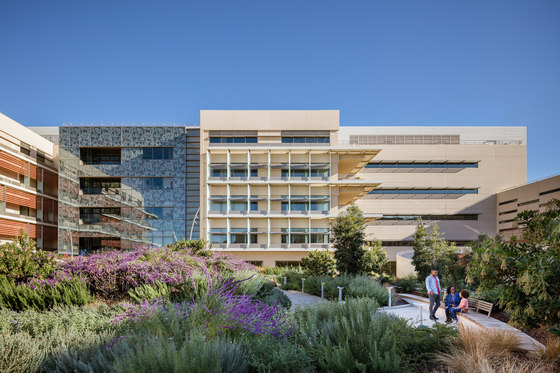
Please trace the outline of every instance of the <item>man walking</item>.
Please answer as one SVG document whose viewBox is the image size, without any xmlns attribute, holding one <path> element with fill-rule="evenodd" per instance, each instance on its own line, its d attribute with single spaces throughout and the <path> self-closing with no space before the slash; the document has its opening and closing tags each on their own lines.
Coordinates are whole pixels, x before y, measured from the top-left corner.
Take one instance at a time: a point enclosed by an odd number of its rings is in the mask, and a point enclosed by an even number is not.
<svg viewBox="0 0 560 373">
<path fill-rule="evenodd" d="M 428 294 L 429 298 L 429 307 L 430 319 L 435 321 L 439 319 L 435 315 L 437 310 L 440 306 L 441 295 L 440 294 L 441 285 L 438 276 L 438 271 L 435 267 L 431 269 L 431 274 L 427 277 L 425 281 Z"/>
</svg>

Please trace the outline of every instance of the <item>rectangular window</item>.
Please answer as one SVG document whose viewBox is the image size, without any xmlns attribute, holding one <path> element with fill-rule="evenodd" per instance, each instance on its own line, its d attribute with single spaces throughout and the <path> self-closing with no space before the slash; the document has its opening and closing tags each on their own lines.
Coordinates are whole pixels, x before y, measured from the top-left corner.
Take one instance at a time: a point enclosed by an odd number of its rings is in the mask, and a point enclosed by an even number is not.
<svg viewBox="0 0 560 373">
<path fill-rule="evenodd" d="M 560 192 L 560 188 L 555 188 L 557 189 L 550 190 L 543 192 L 539 193 L 540 196 L 549 194 L 557 192 Z"/>
<path fill-rule="evenodd" d="M 144 147 L 143 149 L 143 153 L 142 160 L 164 160 L 173 158 L 173 147 Z"/>
<path fill-rule="evenodd" d="M 500 202 L 499 205 L 500 206 L 511 203 L 516 202 L 517 202 L 517 199 L 511 199 L 513 200 L 503 201 L 505 202 Z"/>
<path fill-rule="evenodd" d="M 80 148 L 80 159 L 84 164 L 89 165 L 106 165 L 121 164 L 121 148 Z"/>
<path fill-rule="evenodd" d="M 30 211 L 29 207 L 21 206 L 19 208 L 21 217 L 22 216 L 30 216 Z"/>
<path fill-rule="evenodd" d="M 120 190 L 121 186 L 121 178 L 80 178 L 80 188 L 84 194 L 118 194 Z"/>
<path fill-rule="evenodd" d="M 98 223 L 115 221 L 121 214 L 121 209 L 117 207 L 80 207 L 80 219 L 83 224 L 96 224 Z"/>
<path fill-rule="evenodd" d="M 257 143 L 259 139 L 255 136 L 239 137 L 219 137 L 213 136 L 211 137 L 210 138 L 210 143 L 212 144 L 225 143 Z"/>
<path fill-rule="evenodd" d="M 534 203 L 538 203 L 539 201 L 539 199 L 535 199 L 535 200 L 528 201 L 520 203 L 518 203 L 518 207 L 529 205 Z"/>
<path fill-rule="evenodd" d="M 143 178 L 143 189 L 146 190 L 155 190 L 168 189 L 172 189 L 172 185 L 173 179 L 172 177 L 145 177 L 147 178 Z"/>
<path fill-rule="evenodd" d="M 223 178 L 227 177 L 227 170 L 225 169 L 211 169 L 211 177 L 218 177 Z"/>
<path fill-rule="evenodd" d="M 227 210 L 227 202 L 225 201 L 210 201 L 210 209 L 211 211 L 215 211 L 226 212 Z"/>
<path fill-rule="evenodd" d="M 502 212 L 499 213 L 500 217 L 502 215 L 504 215 L 512 213 L 517 213 L 517 209 L 513 209 L 515 210 L 511 210 Z"/>
<path fill-rule="evenodd" d="M 173 215 L 173 208 L 171 207 L 145 207 L 145 210 L 148 215 L 147 214 L 147 219 L 151 220 L 162 219 L 172 219 Z"/>
</svg>

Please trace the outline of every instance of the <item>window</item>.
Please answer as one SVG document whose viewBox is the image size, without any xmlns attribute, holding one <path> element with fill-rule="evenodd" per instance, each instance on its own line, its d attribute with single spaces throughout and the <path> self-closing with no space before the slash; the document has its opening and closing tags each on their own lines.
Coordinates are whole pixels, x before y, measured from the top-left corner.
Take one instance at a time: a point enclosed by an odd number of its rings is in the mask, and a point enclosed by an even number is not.
<svg viewBox="0 0 560 373">
<path fill-rule="evenodd" d="M 302 263 L 299 261 L 276 261 L 274 266 L 281 267 L 298 266 Z"/>
<path fill-rule="evenodd" d="M 143 189 L 146 190 L 155 190 L 168 189 L 172 189 L 172 181 L 173 181 L 171 177 L 146 177 L 148 178 L 143 178 Z"/>
<path fill-rule="evenodd" d="M 145 210 L 147 214 L 148 214 L 147 219 L 171 219 L 173 216 L 173 208 L 171 207 L 145 207 Z"/>
<path fill-rule="evenodd" d="M 517 199 L 511 199 L 513 200 L 503 201 L 505 202 L 500 202 L 499 205 L 500 206 L 511 203 L 516 202 L 517 202 Z"/>
<path fill-rule="evenodd" d="M 300 137 L 284 136 L 282 138 L 282 143 L 306 143 L 304 144 L 317 143 L 326 144 L 330 143 L 330 137 L 308 137 L 304 136 Z"/>
<path fill-rule="evenodd" d="M 92 194 L 111 193 L 118 194 L 121 187 L 121 178 L 80 178 L 80 188 L 84 194 Z"/>
<path fill-rule="evenodd" d="M 20 152 L 28 156 L 30 156 L 30 149 L 26 147 L 20 146 Z"/>
<path fill-rule="evenodd" d="M 121 209 L 117 207 L 80 207 L 80 220 L 82 220 L 83 224 L 94 224 L 104 222 L 109 222 L 117 217 L 121 215 Z"/>
<path fill-rule="evenodd" d="M 513 213 L 517 213 L 517 209 L 513 209 L 515 210 L 511 210 L 502 212 L 499 213 L 499 216 L 508 214 Z"/>
<path fill-rule="evenodd" d="M 157 160 L 172 159 L 173 157 L 173 148 L 171 147 L 145 147 L 147 148 L 143 148 L 143 154 L 142 159 L 147 160 Z"/>
<path fill-rule="evenodd" d="M 211 211 L 215 211 L 226 212 L 227 210 L 227 202 L 225 201 L 210 201 L 210 209 Z"/>
<path fill-rule="evenodd" d="M 121 164 L 121 148 L 80 148 L 80 159 L 84 164 L 89 165 L 102 165 Z"/>
<path fill-rule="evenodd" d="M 21 217 L 22 216 L 30 216 L 30 211 L 29 207 L 24 206 L 20 206 L 19 208 Z"/>
<path fill-rule="evenodd" d="M 557 189 L 550 190 L 543 192 L 539 193 L 540 196 L 549 194 L 557 192 L 560 192 L 560 188 L 555 188 Z"/>
<path fill-rule="evenodd" d="M 211 177 L 215 177 L 226 178 L 227 176 L 227 170 L 225 169 L 218 169 L 212 168 L 211 171 Z"/>
<path fill-rule="evenodd" d="M 259 139 L 255 136 L 245 137 L 218 137 L 212 136 L 214 137 L 210 137 L 210 144 L 225 143 L 257 143 Z"/>
<path fill-rule="evenodd" d="M 535 199 L 535 200 L 528 201 L 520 203 L 518 203 L 518 207 L 525 206 L 531 204 L 540 202 L 539 201 L 539 199 Z"/>
<path fill-rule="evenodd" d="M 248 202 L 246 201 L 231 201 L 230 203 L 230 207 L 231 211 L 248 211 Z M 254 211 L 258 210 L 258 203 L 255 201 L 250 201 L 249 204 L 250 211 Z"/>
</svg>

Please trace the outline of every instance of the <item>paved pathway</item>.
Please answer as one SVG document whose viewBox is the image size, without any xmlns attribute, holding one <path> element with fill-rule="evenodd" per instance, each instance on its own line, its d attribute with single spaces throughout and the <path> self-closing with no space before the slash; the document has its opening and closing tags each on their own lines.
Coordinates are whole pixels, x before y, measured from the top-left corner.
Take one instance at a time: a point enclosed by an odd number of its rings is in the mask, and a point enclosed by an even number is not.
<svg viewBox="0 0 560 373">
<path fill-rule="evenodd" d="M 298 291 L 290 290 L 283 290 L 281 289 L 290 300 L 292 303 L 290 310 L 294 310 L 296 307 L 300 307 L 318 303 L 321 302 L 325 302 L 321 298 L 316 296 L 302 293 Z"/>
<path fill-rule="evenodd" d="M 515 334 L 519 337 L 521 343 L 520 347 L 528 351 L 534 350 L 536 346 L 542 346 L 540 343 L 521 331 L 505 323 L 481 313 L 471 311 L 469 312 L 460 314 L 459 322 L 467 322 L 478 327 L 490 329 L 509 331 Z M 430 320 L 428 315 L 429 303 L 427 298 L 409 294 L 397 294 L 397 296 L 404 299 L 416 309 L 416 311 L 408 309 L 404 305 L 403 310 L 398 310 L 398 307 L 394 307 L 390 312 L 395 314 L 408 312 L 410 316 L 401 316 L 413 320 L 413 322 L 419 323 L 420 307 L 422 310 L 422 320 L 423 324 L 429 326 L 433 325 L 434 321 Z M 436 311 L 436 316 L 440 319 L 439 322 L 445 322 L 445 312 L 443 306 Z M 385 306 L 384 311 L 389 311 Z"/>
</svg>

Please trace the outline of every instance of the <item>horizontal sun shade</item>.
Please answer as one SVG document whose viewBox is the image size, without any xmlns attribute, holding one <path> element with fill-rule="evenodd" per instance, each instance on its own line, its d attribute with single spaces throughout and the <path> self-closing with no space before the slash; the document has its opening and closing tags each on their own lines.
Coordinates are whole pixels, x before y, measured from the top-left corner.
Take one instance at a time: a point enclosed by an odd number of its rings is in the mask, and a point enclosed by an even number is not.
<svg viewBox="0 0 560 373">
<path fill-rule="evenodd" d="M 396 162 L 371 162 L 364 167 L 369 168 L 478 168 L 478 162 L 414 162 L 404 163 Z"/>
<path fill-rule="evenodd" d="M 369 192 L 369 194 L 478 194 L 478 188 L 468 188 L 460 189 L 375 189 Z"/>
<path fill-rule="evenodd" d="M 454 215 L 384 215 L 378 220 L 401 221 L 407 221 L 412 220 L 414 221 L 418 219 L 427 220 L 478 220 L 478 214 L 456 214 Z"/>
</svg>

